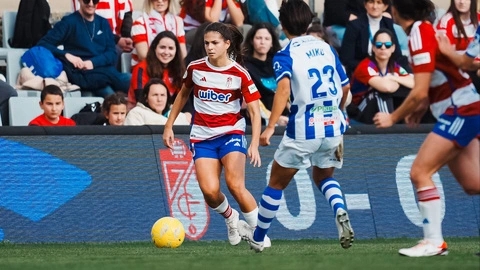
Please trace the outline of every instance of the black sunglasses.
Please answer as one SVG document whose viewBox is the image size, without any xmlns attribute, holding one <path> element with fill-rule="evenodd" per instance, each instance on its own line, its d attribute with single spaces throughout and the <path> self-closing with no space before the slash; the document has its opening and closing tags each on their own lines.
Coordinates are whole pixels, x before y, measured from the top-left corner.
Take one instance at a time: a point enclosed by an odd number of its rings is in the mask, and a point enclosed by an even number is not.
<svg viewBox="0 0 480 270">
<path fill-rule="evenodd" d="M 99 2 L 99 0 L 84 0 L 83 1 L 84 4 L 89 4 L 90 2 L 91 1 L 92 1 L 94 5 L 98 4 Z"/>
<path fill-rule="evenodd" d="M 384 44 L 385 46 L 385 48 L 388 49 L 392 47 L 393 45 L 393 43 L 391 42 L 375 42 L 375 44 L 374 44 L 377 49 L 383 48 L 382 47 Z"/>
</svg>

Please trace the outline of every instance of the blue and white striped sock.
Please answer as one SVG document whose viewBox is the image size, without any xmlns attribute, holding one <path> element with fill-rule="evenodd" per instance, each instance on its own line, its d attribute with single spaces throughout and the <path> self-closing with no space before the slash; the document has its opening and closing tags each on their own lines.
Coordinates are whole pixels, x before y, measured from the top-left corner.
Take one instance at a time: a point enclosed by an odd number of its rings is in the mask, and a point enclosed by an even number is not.
<svg viewBox="0 0 480 270">
<path fill-rule="evenodd" d="M 341 209 L 346 210 L 345 204 L 340 185 L 332 176 L 321 181 L 318 187 L 319 189 L 323 194 L 329 203 L 334 213 L 334 215 L 336 215 L 338 210 Z"/>
<path fill-rule="evenodd" d="M 254 232 L 253 239 L 258 242 L 263 242 L 266 235 L 273 219 L 275 218 L 277 210 L 279 209 L 280 200 L 281 200 L 283 192 L 282 190 L 278 190 L 267 186 L 264 191 L 260 203 L 258 213 L 258 223 L 256 228 Z"/>
</svg>

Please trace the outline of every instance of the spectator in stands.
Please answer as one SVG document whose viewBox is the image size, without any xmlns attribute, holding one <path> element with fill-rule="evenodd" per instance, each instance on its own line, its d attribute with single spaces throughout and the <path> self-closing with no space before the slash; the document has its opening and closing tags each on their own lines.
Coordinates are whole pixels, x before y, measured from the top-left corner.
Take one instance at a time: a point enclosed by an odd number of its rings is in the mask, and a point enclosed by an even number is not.
<svg viewBox="0 0 480 270">
<path fill-rule="evenodd" d="M 475 33 L 480 21 L 480 14 L 477 10 L 477 6 L 478 4 L 476 0 L 451 0 L 450 5 L 446 13 L 439 19 L 436 27 L 438 33 L 446 35 L 452 44 L 459 53 L 463 53 L 467 48 L 469 43 L 474 39 Z M 478 92 L 480 92 L 480 77 L 476 71 L 467 71 L 471 78 Z M 480 51 L 478 57 L 480 57 Z"/>
<path fill-rule="evenodd" d="M 0 80 L 0 117 L 1 123 L 4 127 L 5 126 L 9 125 L 9 109 L 8 104 L 10 97 L 15 96 L 17 96 L 17 91 L 7 83 L 3 80 Z M 5 78 L 3 77 L 5 76 L 1 75 L 2 79 Z"/>
<path fill-rule="evenodd" d="M 48 85 L 42 90 L 39 104 L 44 113 L 38 116 L 31 121 L 30 120 L 29 126 L 75 126 L 76 124 L 72 119 L 64 117 L 61 115 L 64 108 L 64 98 L 62 90 L 58 86 L 54 85 Z"/>
<path fill-rule="evenodd" d="M 102 105 L 102 111 L 106 121 L 104 121 L 103 125 L 121 126 L 124 125 L 127 113 L 127 99 L 124 93 L 120 92 L 117 92 L 105 98 Z"/>
<path fill-rule="evenodd" d="M 175 34 L 169 31 L 163 31 L 156 36 L 151 43 L 146 58 L 133 68 L 132 73 L 132 78 L 128 94 L 129 108 L 131 108 L 135 106 L 141 95 L 142 90 L 148 81 L 152 78 L 161 78 L 169 91 L 169 95 L 173 100 L 181 88 L 183 75 L 185 71 L 185 67 L 181 53 L 180 44 L 175 35 Z"/>
<path fill-rule="evenodd" d="M 311 25 L 307 30 L 306 35 L 311 35 L 322 40 L 331 45 L 338 51 L 340 49 L 339 45 L 338 47 L 334 44 L 338 44 L 338 40 L 337 42 L 330 42 L 330 38 L 331 39 L 337 38 L 333 36 L 329 36 L 324 27 L 323 27 L 319 18 L 314 18 Z"/>
<path fill-rule="evenodd" d="M 143 9 L 143 14 L 134 21 L 132 29 L 132 37 L 134 44 L 134 49 L 132 53 L 132 67 L 134 66 L 146 58 L 149 47 L 155 36 L 164 31 L 170 31 L 174 33 L 180 43 L 180 51 L 183 59 L 185 57 L 187 52 L 186 48 L 184 24 L 182 18 L 171 13 L 169 11 L 170 0 L 144 0 Z"/>
<path fill-rule="evenodd" d="M 79 86 L 84 91 L 90 91 L 95 95 L 104 97 L 114 93 L 116 91 L 121 91 L 127 93 L 130 82 L 131 73 L 120 73 L 115 67 L 117 56 L 113 35 L 107 20 L 95 13 L 98 2 L 95 0 L 96 4 L 91 0 L 80 1 L 80 9 L 72 14 L 65 16 L 41 39 L 37 45 L 42 46 L 50 50 L 63 64 L 64 69 L 70 82 Z M 64 45 L 64 50 L 57 49 L 58 45 Z"/>
<path fill-rule="evenodd" d="M 119 52 L 131 52 L 133 49 L 133 42 L 131 38 L 132 19 L 132 15 L 133 9 L 132 0 L 95 0 L 94 3 L 98 1 L 98 5 L 96 10 L 96 14 L 101 16 L 108 20 L 111 28 L 114 35 L 115 41 Z M 79 1 L 88 1 L 86 0 L 72 0 L 73 10 L 77 12 L 80 8 L 80 5 Z"/>
<path fill-rule="evenodd" d="M 195 32 L 195 34 L 190 45 L 191 45 L 191 47 L 187 54 L 185 58 L 185 66 L 187 66 L 193 61 L 204 57 L 207 55 L 205 50 L 204 43 L 204 31 L 206 27 L 210 24 L 209 22 L 205 22 L 198 26 Z"/>
<path fill-rule="evenodd" d="M 236 26 L 241 30 L 242 34 L 246 33 L 243 28 L 245 17 L 242 8 L 241 0 L 181 0 L 181 10 L 180 15 L 185 22 L 187 34 L 187 42 L 189 46 L 195 35 L 196 29 L 202 22 L 225 22 L 230 23 Z M 203 14 L 199 11 L 203 9 Z"/>
<path fill-rule="evenodd" d="M 414 83 L 413 75 L 409 73 L 394 60 L 393 54 L 395 50 L 394 37 L 394 33 L 385 28 L 380 28 L 373 37 L 373 42 L 372 55 L 367 57 L 359 63 L 352 76 L 351 91 L 353 95 L 352 103 L 348 108 L 348 113 L 349 117 L 363 123 L 369 124 L 373 124 L 373 118 L 377 112 L 381 112 L 390 113 L 394 111 L 394 94 L 402 87 L 405 89 L 402 94 L 403 99 L 407 96 Z"/>
<path fill-rule="evenodd" d="M 387 28 L 393 33 L 395 33 L 392 19 L 384 16 L 384 13 L 387 9 L 390 3 L 390 0 L 364 0 L 364 4 L 367 12 L 358 15 L 357 19 L 350 21 L 347 25 L 339 54 L 341 60 L 349 76 L 351 75 L 360 62 L 372 53 L 372 38 L 380 28 Z M 394 35 L 393 43 L 395 48 L 394 55 L 393 53 L 394 60 L 398 62 L 405 68 L 406 63 L 406 59 L 399 61 L 402 54 L 396 35 Z"/>
<path fill-rule="evenodd" d="M 266 124 L 270 116 L 277 85 L 273 68 L 273 62 L 272 62 L 274 54 L 281 49 L 278 37 L 272 25 L 268 23 L 260 23 L 254 25 L 247 34 L 243 46 L 244 53 L 245 55 L 244 64 L 261 95 L 260 104 L 262 119 L 262 123 Z M 288 110 L 286 107 L 284 111 L 277 122 L 277 125 L 284 126 L 288 123 Z"/>
<path fill-rule="evenodd" d="M 152 78 L 145 86 L 142 92 L 142 95 L 136 107 L 129 111 L 125 120 L 125 125 L 163 125 L 166 123 L 170 110 L 171 105 L 169 92 L 165 83 L 160 78 Z M 179 116 L 174 123 L 174 125 L 190 125 L 190 120 L 186 115 L 180 112 Z"/>
</svg>

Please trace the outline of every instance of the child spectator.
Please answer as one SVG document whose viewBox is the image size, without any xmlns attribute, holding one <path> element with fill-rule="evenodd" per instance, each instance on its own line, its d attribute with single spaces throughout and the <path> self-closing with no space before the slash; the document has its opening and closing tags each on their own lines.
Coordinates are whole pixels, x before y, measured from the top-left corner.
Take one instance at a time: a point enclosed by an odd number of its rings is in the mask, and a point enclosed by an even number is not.
<svg viewBox="0 0 480 270">
<path fill-rule="evenodd" d="M 116 93 L 109 96 L 104 99 L 102 106 L 102 111 L 106 121 L 102 124 L 105 125 L 120 126 L 124 125 L 127 113 L 127 99 L 124 93 L 120 92 L 116 92 Z"/>
<path fill-rule="evenodd" d="M 31 121 L 30 120 L 29 126 L 75 126 L 76 124 L 72 119 L 64 117 L 61 115 L 64 108 L 64 98 L 62 90 L 58 86 L 54 85 L 48 85 L 42 90 L 39 104 L 44 113 L 38 116 Z"/>
<path fill-rule="evenodd" d="M 187 51 L 186 49 L 184 24 L 182 18 L 171 13 L 169 11 L 170 0 L 164 0 L 160 1 L 156 0 L 144 0 L 143 9 L 143 15 L 134 21 L 131 32 L 134 45 L 134 49 L 132 53 L 132 67 L 136 65 L 147 57 L 147 53 L 150 45 L 154 38 L 160 33 L 164 31 L 170 31 L 174 33 L 180 43 L 180 50 L 183 59 L 186 55 Z"/>
</svg>

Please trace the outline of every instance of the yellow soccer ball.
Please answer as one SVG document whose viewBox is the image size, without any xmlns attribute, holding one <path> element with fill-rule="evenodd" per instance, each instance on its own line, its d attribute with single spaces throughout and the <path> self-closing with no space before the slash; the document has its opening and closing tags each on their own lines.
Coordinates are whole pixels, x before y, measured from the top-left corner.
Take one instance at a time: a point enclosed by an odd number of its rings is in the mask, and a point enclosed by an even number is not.
<svg viewBox="0 0 480 270">
<path fill-rule="evenodd" d="M 159 248 L 176 248 L 180 246 L 183 242 L 185 237 L 185 232 L 184 228 L 182 224 L 178 219 L 171 217 L 164 217 L 157 220 L 152 227 L 151 234 L 154 245 Z"/>
</svg>

